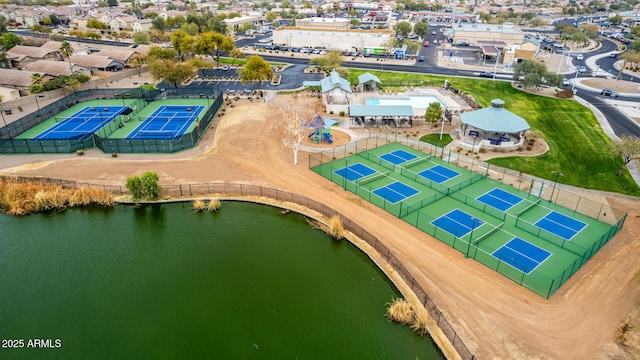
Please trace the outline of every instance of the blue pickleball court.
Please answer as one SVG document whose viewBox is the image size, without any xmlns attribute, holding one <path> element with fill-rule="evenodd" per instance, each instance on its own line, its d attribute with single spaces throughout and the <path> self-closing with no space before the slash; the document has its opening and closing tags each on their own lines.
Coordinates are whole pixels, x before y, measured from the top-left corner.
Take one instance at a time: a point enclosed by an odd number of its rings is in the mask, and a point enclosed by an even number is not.
<svg viewBox="0 0 640 360">
<path fill-rule="evenodd" d="M 495 188 L 475 199 L 485 204 L 504 212 L 521 202 L 524 199 L 499 188 Z"/>
<path fill-rule="evenodd" d="M 460 175 L 460 173 L 440 165 L 435 166 L 430 168 L 422 171 L 417 174 L 427 179 L 439 184 L 449 180 Z"/>
<path fill-rule="evenodd" d="M 372 193 L 384 199 L 389 202 L 394 204 L 405 199 L 414 195 L 418 194 L 420 191 L 413 188 L 401 182 L 396 181 L 390 184 L 384 186 L 372 191 Z"/>
<path fill-rule="evenodd" d="M 555 211 L 551 211 L 544 217 L 535 223 L 536 226 L 546 231 L 556 235 L 566 240 L 570 240 L 578 233 L 588 225 L 583 222 Z"/>
<path fill-rule="evenodd" d="M 454 209 L 448 213 L 432 221 L 431 224 L 451 234 L 460 238 L 464 236 L 484 224 L 484 221 L 473 216 L 459 209 Z"/>
<path fill-rule="evenodd" d="M 536 268 L 548 258 L 551 256 L 551 253 L 537 246 L 515 236 L 514 238 L 492 253 L 493 256 L 521 271 L 527 274 L 531 273 Z"/>
<path fill-rule="evenodd" d="M 129 107 L 123 106 L 96 106 L 94 107 L 86 107 L 65 119 L 59 122 L 54 126 L 44 131 L 33 138 L 35 140 L 63 140 L 76 139 L 83 140 L 88 138 L 122 113 Z"/>
<path fill-rule="evenodd" d="M 343 168 L 338 169 L 334 171 L 335 174 L 350 181 L 354 181 L 373 174 L 377 172 L 377 171 L 367 166 L 360 163 L 355 163 Z"/>
<path fill-rule="evenodd" d="M 398 165 L 411 160 L 417 158 L 417 156 L 406 151 L 402 150 L 395 150 L 395 151 L 381 155 L 380 158 L 395 165 Z"/>
</svg>

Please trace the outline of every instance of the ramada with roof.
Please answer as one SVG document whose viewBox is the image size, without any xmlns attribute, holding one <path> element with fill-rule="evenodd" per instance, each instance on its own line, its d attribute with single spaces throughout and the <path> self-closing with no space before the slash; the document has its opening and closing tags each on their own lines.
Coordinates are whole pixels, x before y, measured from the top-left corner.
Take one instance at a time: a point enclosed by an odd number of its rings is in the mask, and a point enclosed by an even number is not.
<svg viewBox="0 0 640 360">
<path fill-rule="evenodd" d="M 514 114 L 503 107 L 505 103 L 502 99 L 493 99 L 489 107 L 461 114 L 461 140 L 459 143 L 459 147 L 477 152 L 484 147 L 494 149 L 514 150 L 523 145 L 525 132 L 531 128 L 526 120 L 519 116 Z"/>
</svg>

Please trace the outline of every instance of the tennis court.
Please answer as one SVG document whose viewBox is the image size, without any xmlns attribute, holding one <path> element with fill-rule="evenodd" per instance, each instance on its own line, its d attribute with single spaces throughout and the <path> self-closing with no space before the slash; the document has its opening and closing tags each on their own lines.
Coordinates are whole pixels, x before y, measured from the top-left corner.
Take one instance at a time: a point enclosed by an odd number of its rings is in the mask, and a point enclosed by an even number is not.
<svg viewBox="0 0 640 360">
<path fill-rule="evenodd" d="M 417 158 L 417 156 L 413 154 L 406 151 L 399 149 L 401 150 L 397 150 L 378 156 L 382 159 L 395 165 L 398 165 Z"/>
<path fill-rule="evenodd" d="M 84 140 L 92 135 L 122 113 L 128 107 L 124 106 L 97 106 L 95 107 L 86 107 L 77 112 L 37 135 L 32 138 L 35 140 L 51 140 L 74 139 Z"/>
<path fill-rule="evenodd" d="M 440 165 L 437 165 L 422 171 L 417 174 L 421 176 L 436 183 L 440 184 L 444 182 L 454 178 L 460 175 L 460 173 Z"/>
<path fill-rule="evenodd" d="M 465 212 L 459 209 L 454 209 L 448 213 L 432 221 L 431 224 L 449 233 L 450 234 L 460 238 L 468 234 L 472 231 L 484 224 L 484 221 Z"/>
<path fill-rule="evenodd" d="M 570 240 L 584 228 L 588 225 L 583 222 L 562 214 L 555 211 L 551 211 L 535 223 L 536 226 L 546 231 L 556 235 L 566 240 Z"/>
<path fill-rule="evenodd" d="M 504 212 L 523 201 L 523 198 L 508 192 L 499 188 L 495 188 L 475 199 L 487 205 Z"/>
<path fill-rule="evenodd" d="M 380 197 L 393 204 L 395 204 L 403 200 L 420 193 L 420 191 L 398 181 L 393 182 L 393 183 L 383 186 L 372 191 L 376 195 Z"/>
<path fill-rule="evenodd" d="M 181 137 L 197 119 L 204 106 L 161 106 L 149 116 L 140 118 L 142 123 L 127 136 L 126 139 L 171 139 Z"/>
<path fill-rule="evenodd" d="M 512 240 L 502 246 L 492 253 L 493 256 L 521 271 L 527 274 L 529 274 L 547 259 L 551 256 L 551 253 L 537 246 L 515 236 Z"/>
<path fill-rule="evenodd" d="M 548 297 L 558 289 L 619 230 L 619 221 L 615 226 L 597 219 L 605 211 L 594 208 L 588 215 L 575 211 L 579 203 L 572 208 L 563 207 L 558 204 L 544 202 L 529 189 L 523 190 L 470 171 L 458 165 L 398 143 L 391 143 L 354 154 L 345 151 L 345 157 L 337 159 L 333 150 L 322 157 L 328 161 L 317 162 L 312 169 L 341 186 L 463 253 L 542 296 Z M 310 163 L 315 159 L 312 154 Z"/>
<path fill-rule="evenodd" d="M 335 174 L 349 181 L 354 181 L 372 175 L 377 171 L 369 167 L 360 163 L 355 163 L 343 168 L 338 169 L 334 171 Z"/>
</svg>

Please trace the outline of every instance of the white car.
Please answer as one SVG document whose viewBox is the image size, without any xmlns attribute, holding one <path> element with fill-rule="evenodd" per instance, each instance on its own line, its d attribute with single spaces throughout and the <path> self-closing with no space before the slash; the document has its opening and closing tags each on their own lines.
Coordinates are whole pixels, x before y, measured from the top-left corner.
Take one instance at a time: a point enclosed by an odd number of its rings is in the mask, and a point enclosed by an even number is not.
<svg viewBox="0 0 640 360">
<path fill-rule="evenodd" d="M 583 60 L 584 58 L 582 54 L 578 54 L 577 56 L 576 54 L 576 60 Z"/>
</svg>

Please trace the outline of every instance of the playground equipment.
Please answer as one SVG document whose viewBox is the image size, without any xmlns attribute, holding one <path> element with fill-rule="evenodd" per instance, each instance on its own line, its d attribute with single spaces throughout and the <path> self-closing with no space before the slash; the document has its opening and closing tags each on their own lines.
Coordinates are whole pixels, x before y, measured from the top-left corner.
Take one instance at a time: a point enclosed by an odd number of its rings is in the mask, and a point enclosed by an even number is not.
<svg viewBox="0 0 640 360">
<path fill-rule="evenodd" d="M 339 122 L 338 121 L 327 117 L 322 117 L 318 115 L 315 115 L 310 122 L 305 125 L 312 129 L 312 131 L 308 136 L 308 137 L 313 139 L 314 143 L 321 143 L 325 141 L 329 144 L 332 144 L 333 142 L 331 131 L 331 126 Z"/>
</svg>

